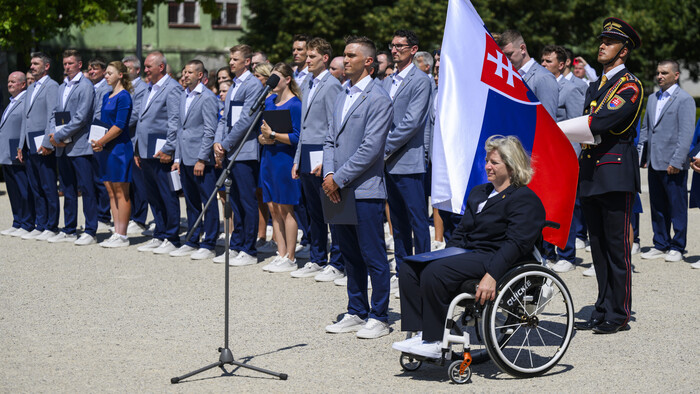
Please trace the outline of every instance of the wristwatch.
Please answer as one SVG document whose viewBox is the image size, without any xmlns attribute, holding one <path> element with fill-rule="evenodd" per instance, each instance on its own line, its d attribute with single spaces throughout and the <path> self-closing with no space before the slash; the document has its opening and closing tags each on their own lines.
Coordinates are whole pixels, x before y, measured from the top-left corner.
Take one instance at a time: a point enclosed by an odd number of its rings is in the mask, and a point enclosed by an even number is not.
<svg viewBox="0 0 700 394">
<path fill-rule="evenodd" d="M 276 138 L 276 133 L 275 131 L 271 131 L 270 135 L 270 139 L 275 140 Z"/>
</svg>

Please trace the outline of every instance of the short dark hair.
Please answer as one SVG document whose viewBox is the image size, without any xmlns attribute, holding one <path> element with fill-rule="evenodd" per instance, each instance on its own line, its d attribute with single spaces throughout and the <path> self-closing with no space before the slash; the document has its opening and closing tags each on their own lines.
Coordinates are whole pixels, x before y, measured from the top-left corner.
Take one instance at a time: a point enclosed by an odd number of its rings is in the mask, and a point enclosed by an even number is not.
<svg viewBox="0 0 700 394">
<path fill-rule="evenodd" d="M 81 62 L 82 60 L 82 58 L 80 54 L 77 50 L 73 49 L 68 49 L 63 52 L 62 56 L 64 59 L 73 56 L 71 57 L 75 57 L 76 61 Z"/>
<path fill-rule="evenodd" d="M 186 66 L 192 65 L 195 66 L 196 71 L 205 73 L 205 70 L 204 65 L 202 61 L 197 59 L 193 59 L 186 63 Z"/>
<path fill-rule="evenodd" d="M 524 43 L 524 40 L 521 34 L 518 30 L 510 29 L 501 33 L 497 38 L 497 43 L 500 47 L 504 47 L 510 44 L 516 45 L 520 46 L 520 43 Z"/>
<path fill-rule="evenodd" d="M 370 39 L 365 36 L 346 36 L 345 41 L 346 45 L 353 44 L 358 44 L 368 49 L 370 54 L 366 57 L 370 57 L 376 60 L 376 46 L 374 42 Z"/>
<path fill-rule="evenodd" d="M 103 59 L 99 57 L 95 57 L 97 58 L 90 59 L 88 63 L 88 67 L 98 67 L 104 70 L 106 69 L 107 65 L 104 59 Z"/>
<path fill-rule="evenodd" d="M 301 41 L 304 42 L 309 42 L 310 39 L 308 35 L 304 34 L 295 34 L 293 37 L 293 42 Z"/>
<path fill-rule="evenodd" d="M 563 47 L 562 45 L 562 47 L 564 50 L 568 59 L 569 60 L 573 62 L 574 56 L 572 51 L 566 47 Z"/>
<path fill-rule="evenodd" d="M 555 53 L 558 62 L 565 63 L 567 59 L 566 51 L 565 51 L 563 47 L 556 45 L 548 45 L 544 47 L 542 51 L 542 55 L 553 53 Z"/>
<path fill-rule="evenodd" d="M 672 59 L 666 59 L 659 62 L 658 65 L 659 66 L 671 65 L 671 68 L 673 72 L 680 72 L 680 68 L 679 64 L 676 60 Z"/>
<path fill-rule="evenodd" d="M 331 44 L 322 38 L 316 37 L 306 42 L 306 48 L 314 50 L 321 55 L 328 55 L 328 60 L 326 63 L 327 67 L 332 58 L 332 49 Z"/>
<path fill-rule="evenodd" d="M 32 53 L 31 54 L 31 58 L 39 58 L 46 66 L 47 64 L 50 66 L 52 61 L 50 57 L 44 53 L 42 52 L 34 52 Z"/>
<path fill-rule="evenodd" d="M 414 31 L 410 30 L 399 29 L 401 30 L 396 30 L 393 35 L 393 37 L 403 37 L 407 39 L 408 45 L 413 46 L 418 46 L 419 44 L 419 40 L 417 36 Z"/>
</svg>

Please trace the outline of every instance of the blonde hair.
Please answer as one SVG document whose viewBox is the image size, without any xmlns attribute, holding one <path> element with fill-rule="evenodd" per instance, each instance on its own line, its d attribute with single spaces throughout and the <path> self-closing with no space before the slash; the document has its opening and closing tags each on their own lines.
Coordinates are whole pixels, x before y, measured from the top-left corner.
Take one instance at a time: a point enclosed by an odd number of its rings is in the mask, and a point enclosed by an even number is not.
<svg viewBox="0 0 700 394">
<path fill-rule="evenodd" d="M 254 67 L 253 72 L 261 75 L 267 78 L 269 78 L 273 70 L 272 66 L 270 63 L 264 62 L 260 62 L 262 63 L 259 63 Z"/>
<path fill-rule="evenodd" d="M 519 139 L 515 136 L 493 135 L 486 140 L 485 145 L 485 149 L 487 153 L 496 150 L 507 167 L 511 172 L 511 184 L 517 187 L 527 185 L 532 179 L 534 171 L 531 166 L 531 161 L 530 157 L 523 147 Z"/>
<path fill-rule="evenodd" d="M 284 77 L 290 77 L 290 82 L 288 86 L 290 90 L 297 98 L 301 99 L 301 93 L 300 89 L 295 80 L 293 76 L 294 74 L 292 67 L 285 63 L 278 63 L 274 66 L 273 71 L 279 72 Z"/>
</svg>

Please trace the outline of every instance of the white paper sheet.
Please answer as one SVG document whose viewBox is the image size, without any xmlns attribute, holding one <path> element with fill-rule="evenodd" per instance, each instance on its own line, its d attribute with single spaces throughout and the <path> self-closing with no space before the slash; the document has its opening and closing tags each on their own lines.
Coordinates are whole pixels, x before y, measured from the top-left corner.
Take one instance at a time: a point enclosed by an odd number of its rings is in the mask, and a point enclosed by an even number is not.
<svg viewBox="0 0 700 394">
<path fill-rule="evenodd" d="M 597 145 L 600 141 L 599 136 L 593 136 L 588 123 L 588 115 L 577 117 L 556 123 L 571 142 Z"/>
<path fill-rule="evenodd" d="M 233 127 L 234 125 L 239 119 L 241 115 L 242 109 L 244 107 L 236 105 L 232 105 L 231 108 L 231 113 L 230 122 L 229 126 Z"/>
<path fill-rule="evenodd" d="M 171 183 L 174 191 L 178 191 L 182 189 L 181 180 L 179 173 L 177 170 L 170 172 Z"/>
<path fill-rule="evenodd" d="M 323 160 L 323 151 L 310 151 L 309 154 L 309 158 L 311 170 L 314 170 L 318 165 L 322 164 Z"/>
<path fill-rule="evenodd" d="M 162 139 L 158 138 L 155 143 L 155 148 L 154 152 L 156 153 L 162 150 L 162 149 L 166 143 L 166 139 Z"/>
<path fill-rule="evenodd" d="M 43 138 L 44 140 L 44 135 L 40 135 L 35 137 L 34 138 L 35 145 L 37 150 L 42 146 Z"/>
<path fill-rule="evenodd" d="M 103 137 L 106 134 L 107 130 L 105 127 L 93 124 L 90 128 L 89 137 L 88 141 L 97 141 Z"/>
<path fill-rule="evenodd" d="M 65 126 L 66 125 L 57 125 L 55 128 L 55 133 L 57 133 L 61 131 Z M 70 137 L 68 137 L 61 141 L 62 142 L 67 144 L 72 142 L 72 138 Z"/>
</svg>

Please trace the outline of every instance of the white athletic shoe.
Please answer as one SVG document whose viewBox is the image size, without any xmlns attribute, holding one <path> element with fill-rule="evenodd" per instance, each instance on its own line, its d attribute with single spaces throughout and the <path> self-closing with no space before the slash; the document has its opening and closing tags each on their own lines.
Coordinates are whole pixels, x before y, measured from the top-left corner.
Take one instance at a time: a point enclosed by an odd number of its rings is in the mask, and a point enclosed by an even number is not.
<svg viewBox="0 0 700 394">
<path fill-rule="evenodd" d="M 347 276 L 344 275 L 343 277 L 333 280 L 333 283 L 337 286 L 347 286 Z"/>
<path fill-rule="evenodd" d="M 229 259 L 229 266 L 242 266 L 253 265 L 258 263 L 258 257 L 249 255 L 246 252 L 240 251 L 234 259 Z"/>
<path fill-rule="evenodd" d="M 315 281 L 320 282 L 330 282 L 345 277 L 345 274 L 329 264 L 327 264 L 320 273 L 319 273 L 314 277 Z"/>
<path fill-rule="evenodd" d="M 50 243 L 73 242 L 74 242 L 78 239 L 76 234 L 68 234 L 64 232 L 60 232 L 47 240 Z"/>
<path fill-rule="evenodd" d="M 666 253 L 662 251 L 655 248 L 653 248 L 648 251 L 641 254 L 641 258 L 644 259 L 651 259 L 664 258 L 666 257 Z"/>
<path fill-rule="evenodd" d="M 554 271 L 558 273 L 562 273 L 571 271 L 575 269 L 575 267 L 571 262 L 562 259 L 558 261 L 553 265 L 550 268 Z"/>
<path fill-rule="evenodd" d="M 292 261 L 286 255 L 279 263 L 269 268 L 268 271 L 272 273 L 289 272 L 294 271 L 298 269 L 298 266 L 296 262 L 296 259 Z"/>
<path fill-rule="evenodd" d="M 98 231 L 109 231 L 111 226 L 112 225 L 108 222 L 104 222 L 98 221 L 97 230 Z"/>
<path fill-rule="evenodd" d="M 691 268 L 696 269 L 700 269 L 700 261 L 690 264 Z"/>
<path fill-rule="evenodd" d="M 295 249 L 295 257 L 297 258 L 306 259 L 310 258 L 310 245 L 303 246 L 301 245 L 297 245 Z"/>
<path fill-rule="evenodd" d="M 413 336 L 402 341 L 392 343 L 392 348 L 399 351 L 404 352 L 409 352 L 410 348 L 421 343 L 422 341 L 422 332 L 418 332 L 417 334 Z"/>
<path fill-rule="evenodd" d="M 635 255 L 641 252 L 639 243 L 633 243 L 631 250 L 631 255 Z"/>
<path fill-rule="evenodd" d="M 583 276 L 590 277 L 594 277 L 596 276 L 595 269 L 593 265 L 591 265 L 591 267 L 582 272 Z"/>
<path fill-rule="evenodd" d="M 325 327 L 326 332 L 331 333 L 337 333 L 356 332 L 363 328 L 366 323 L 364 320 L 355 315 L 349 314 L 346 313 L 341 320 L 333 324 L 329 325 Z"/>
<path fill-rule="evenodd" d="M 204 260 L 213 258 L 216 256 L 214 251 L 204 248 L 199 248 L 189 256 L 193 260 Z"/>
<path fill-rule="evenodd" d="M 417 355 L 433 359 L 440 359 L 442 354 L 441 349 L 441 342 L 437 341 L 433 342 L 421 341 L 421 343 L 413 346 L 409 349 L 408 353 Z"/>
<path fill-rule="evenodd" d="M 5 235 L 9 236 L 11 233 L 15 232 L 21 228 L 10 227 L 10 228 L 0 231 L 0 232 L 1 235 Z"/>
<path fill-rule="evenodd" d="M 31 233 L 31 232 L 21 228 L 16 229 L 12 228 L 13 230 L 15 230 L 8 234 L 4 234 L 6 235 L 14 237 L 22 237 Z M 32 231 L 36 231 L 38 230 L 34 230 Z M 38 233 L 41 234 L 41 232 Z"/>
<path fill-rule="evenodd" d="M 382 337 L 388 335 L 390 331 L 388 323 L 377 320 L 373 318 L 369 318 L 366 324 L 357 332 L 356 337 L 364 339 L 374 339 Z"/>
<path fill-rule="evenodd" d="M 585 249 L 587 245 L 587 242 L 581 239 L 577 238 L 576 237 L 575 244 L 575 249 Z"/>
<path fill-rule="evenodd" d="M 163 242 L 162 240 L 156 238 L 152 238 L 149 242 L 145 244 L 138 247 L 137 250 L 141 252 L 151 252 L 157 248 L 160 247 Z"/>
<path fill-rule="evenodd" d="M 129 238 L 125 238 L 120 235 L 115 233 L 107 240 L 100 243 L 100 246 L 107 248 L 115 248 L 128 247 L 130 244 Z"/>
<path fill-rule="evenodd" d="M 132 220 L 130 220 L 127 229 L 127 235 L 140 235 L 146 230 L 146 226 L 138 223 Z"/>
<path fill-rule="evenodd" d="M 42 232 L 37 235 L 32 235 L 35 231 L 39 231 L 37 230 L 33 230 L 32 232 L 24 236 L 22 236 L 22 239 L 34 239 L 38 241 L 47 241 L 54 236 L 58 234 L 58 232 L 53 232 L 49 230 L 46 230 Z"/>
<path fill-rule="evenodd" d="M 591 245 L 589 244 L 585 246 L 585 251 L 590 253 L 591 251 Z"/>
<path fill-rule="evenodd" d="M 166 238 L 161 244 L 161 245 L 151 251 L 155 254 L 168 254 L 172 252 L 173 251 L 177 250 L 177 247 L 168 240 Z"/>
<path fill-rule="evenodd" d="M 269 272 L 269 269 L 279 264 L 283 259 L 287 258 L 288 255 L 282 256 L 280 256 L 278 252 L 275 252 L 275 257 L 267 264 L 262 267 L 263 272 L 264 271 Z"/>
<path fill-rule="evenodd" d="M 680 261 L 684 258 L 683 257 L 680 251 L 674 250 L 669 250 L 666 255 L 665 257 L 665 261 L 670 262 L 676 262 Z"/>
<path fill-rule="evenodd" d="M 225 253 L 222 253 L 222 254 L 213 258 L 213 262 L 216 263 L 225 263 Z M 236 258 L 239 253 L 240 252 L 230 249 L 229 250 L 229 261 L 231 261 L 235 258 Z"/>
<path fill-rule="evenodd" d="M 390 293 L 394 293 L 398 291 L 399 291 L 399 279 L 396 275 L 392 275 L 390 279 Z"/>
<path fill-rule="evenodd" d="M 85 246 L 97 243 L 95 237 L 89 234 L 85 233 L 83 233 L 78 239 L 74 241 L 74 244 L 80 246 Z"/>
<path fill-rule="evenodd" d="M 197 249 L 188 245 L 183 245 L 180 247 L 168 253 L 172 257 L 183 257 L 188 256 L 194 253 Z"/>
<path fill-rule="evenodd" d="M 314 277 L 322 271 L 322 269 L 317 263 L 307 262 L 303 267 L 292 272 L 290 274 L 291 277 L 298 278 Z"/>
</svg>

